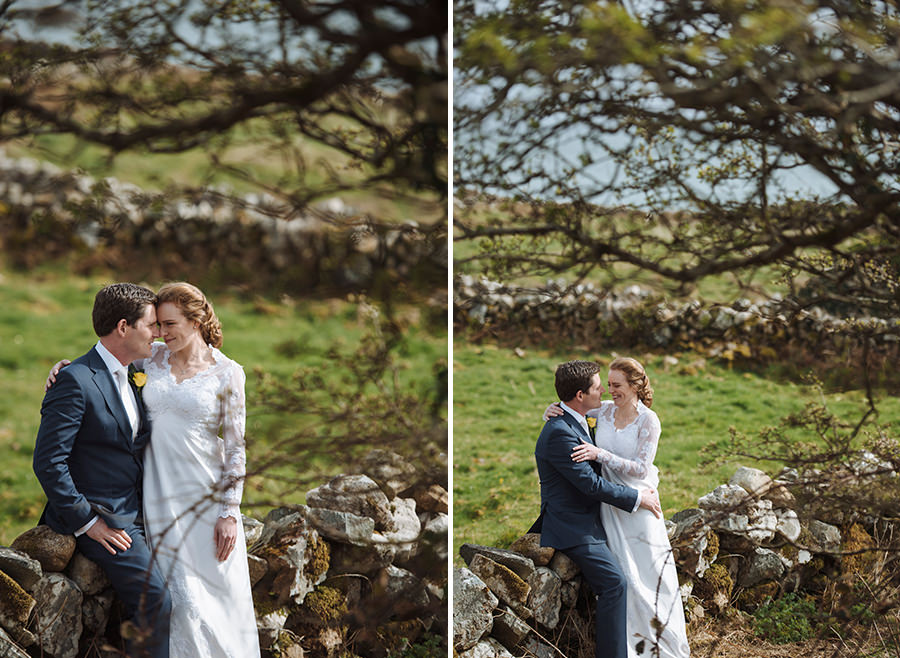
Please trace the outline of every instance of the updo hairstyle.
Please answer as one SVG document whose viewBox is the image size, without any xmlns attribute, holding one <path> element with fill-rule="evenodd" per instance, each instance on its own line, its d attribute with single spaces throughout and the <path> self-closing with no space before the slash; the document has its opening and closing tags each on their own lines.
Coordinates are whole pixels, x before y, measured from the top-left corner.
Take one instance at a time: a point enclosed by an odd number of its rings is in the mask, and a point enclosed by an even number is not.
<svg viewBox="0 0 900 658">
<path fill-rule="evenodd" d="M 212 306 L 201 290 L 191 284 L 184 282 L 175 282 L 163 285 L 157 293 L 158 304 L 169 302 L 175 304 L 188 321 L 198 323 L 202 338 L 209 345 L 219 349 L 224 341 L 220 323 Z"/>
<path fill-rule="evenodd" d="M 652 406 L 653 398 L 653 389 L 650 384 L 650 380 L 641 364 L 633 358 L 625 357 L 618 357 L 611 362 L 609 366 L 609 370 L 616 370 L 624 373 L 629 384 L 633 387 L 636 392 L 638 399 L 648 408 Z"/>
</svg>

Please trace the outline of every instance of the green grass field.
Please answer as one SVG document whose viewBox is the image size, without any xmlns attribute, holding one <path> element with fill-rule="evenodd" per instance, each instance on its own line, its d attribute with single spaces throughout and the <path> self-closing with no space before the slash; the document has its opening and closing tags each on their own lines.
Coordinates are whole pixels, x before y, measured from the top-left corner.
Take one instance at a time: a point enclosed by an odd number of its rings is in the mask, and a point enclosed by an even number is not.
<svg viewBox="0 0 900 658">
<path fill-rule="evenodd" d="M 117 278 L 75 277 L 53 266 L 26 273 L 0 268 L 0 374 L 4 388 L 0 400 L 0 545 L 8 545 L 18 534 L 37 522 L 45 500 L 31 467 L 34 440 L 39 423 L 44 380 L 50 366 L 60 358 L 75 358 L 90 349 L 97 340 L 91 328 L 90 314 L 96 290 Z M 248 468 L 253 470 L 254 456 L 265 452 L 265 447 L 251 442 L 284 421 L 254 407 L 255 367 L 280 377 L 287 377 L 299 367 L 325 364 L 330 347 L 350 353 L 365 330 L 355 302 L 339 299 L 316 300 L 247 298 L 226 290 L 206 290 L 222 322 L 225 339 L 223 352 L 243 365 L 247 374 L 248 420 Z M 420 307 L 410 304 L 398 308 L 397 313 L 406 327 L 404 344 L 399 348 L 399 377 L 412 386 L 432 386 L 432 365 L 447 356 L 446 325 L 427 322 Z M 318 455 L 297 455 L 281 468 L 288 471 L 338 471 L 341 454 L 325 444 Z M 279 489 L 263 477 L 249 478 L 245 491 L 246 508 L 255 500 L 269 500 Z M 303 495 L 299 490 L 289 502 L 302 502 Z M 162 282 L 142 282 L 154 289 Z"/>
<path fill-rule="evenodd" d="M 614 356 L 609 353 L 575 353 L 528 348 L 520 358 L 511 348 L 470 344 L 457 335 L 453 346 L 453 470 L 454 560 L 460 565 L 459 546 L 466 542 L 504 547 L 525 532 L 537 516 L 540 502 L 539 483 L 533 455 L 535 441 L 542 426 L 541 413 L 548 403 L 556 401 L 552 377 L 557 364 L 573 358 L 588 358 L 607 364 Z M 708 455 L 703 449 L 713 443 L 725 447 L 731 426 L 751 437 L 764 427 L 776 425 L 782 416 L 802 410 L 807 402 L 821 400 L 820 394 L 810 387 L 720 365 L 691 354 L 678 354 L 679 364 L 666 367 L 661 355 L 635 355 L 647 369 L 655 391 L 653 408 L 659 416 L 663 428 L 655 464 L 660 468 L 660 496 L 665 516 L 695 505 L 699 497 L 729 479 L 738 465 L 756 466 L 775 474 L 780 465 L 749 463 L 745 460 L 727 459 L 720 465 L 700 467 Z M 865 400 L 860 390 L 824 394 L 832 411 L 849 420 L 858 419 Z M 900 423 L 900 399 L 885 397 L 879 400 L 880 422 Z M 693 363 L 698 371 L 693 375 L 686 366 Z"/>
</svg>

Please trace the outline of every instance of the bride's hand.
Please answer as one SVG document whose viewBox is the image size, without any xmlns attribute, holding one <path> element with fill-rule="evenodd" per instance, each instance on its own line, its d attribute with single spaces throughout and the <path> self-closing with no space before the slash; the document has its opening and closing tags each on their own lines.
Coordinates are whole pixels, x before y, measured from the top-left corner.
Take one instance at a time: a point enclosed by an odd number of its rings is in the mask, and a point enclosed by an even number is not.
<svg viewBox="0 0 900 658">
<path fill-rule="evenodd" d="M 56 380 L 56 376 L 62 368 L 70 364 L 72 362 L 66 359 L 64 359 L 53 365 L 45 382 L 45 386 L 44 391 L 46 392 L 52 385 Z"/>
<path fill-rule="evenodd" d="M 581 443 L 580 445 L 573 449 L 572 456 L 573 461 L 578 462 L 596 460 L 600 454 L 600 449 L 593 445 L 586 443 Z"/>
<path fill-rule="evenodd" d="M 547 407 L 543 413 L 542 418 L 545 422 L 549 420 L 549 418 L 559 416 L 565 413 L 563 409 L 559 405 L 559 403 L 553 403 Z"/>
<path fill-rule="evenodd" d="M 220 562 L 224 562 L 230 555 L 235 547 L 237 539 L 237 520 L 233 517 L 219 517 L 215 526 L 214 536 L 216 548 L 216 557 Z"/>
</svg>

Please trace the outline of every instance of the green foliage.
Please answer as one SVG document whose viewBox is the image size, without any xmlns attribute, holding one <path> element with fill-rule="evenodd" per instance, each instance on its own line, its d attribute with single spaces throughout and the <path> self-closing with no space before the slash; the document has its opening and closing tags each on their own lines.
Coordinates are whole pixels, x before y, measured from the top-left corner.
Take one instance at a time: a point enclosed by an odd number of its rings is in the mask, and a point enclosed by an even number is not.
<svg viewBox="0 0 900 658">
<path fill-rule="evenodd" d="M 759 636 L 775 644 L 784 644 L 809 640 L 815 635 L 818 624 L 818 617 L 815 604 L 811 599 L 792 592 L 778 598 L 766 600 L 755 612 L 753 616 L 754 631 Z"/>
<path fill-rule="evenodd" d="M 389 658 L 434 658 L 438 656 L 443 656 L 447 653 L 446 638 L 438 634 L 428 633 L 421 638 L 416 642 L 407 646 L 398 653 L 394 654 L 389 654 Z"/>
</svg>

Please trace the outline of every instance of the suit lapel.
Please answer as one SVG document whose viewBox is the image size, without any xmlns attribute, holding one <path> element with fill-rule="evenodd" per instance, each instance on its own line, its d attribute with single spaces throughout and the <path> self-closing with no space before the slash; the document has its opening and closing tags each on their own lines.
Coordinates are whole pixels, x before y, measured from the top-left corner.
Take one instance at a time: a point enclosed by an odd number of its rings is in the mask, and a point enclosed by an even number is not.
<svg viewBox="0 0 900 658">
<path fill-rule="evenodd" d="M 593 442 L 583 427 L 571 413 L 564 411 L 564 418 L 569 425 L 576 431 L 579 436 L 584 438 L 588 443 L 593 444 Z"/>
<path fill-rule="evenodd" d="M 131 439 L 132 433 L 129 420 L 113 377 L 99 353 L 93 348 L 91 352 L 91 361 L 90 365 L 94 372 L 93 381 L 100 391 L 108 409 L 114 417 L 121 432 L 128 440 L 129 447 L 132 443 Z"/>
</svg>

